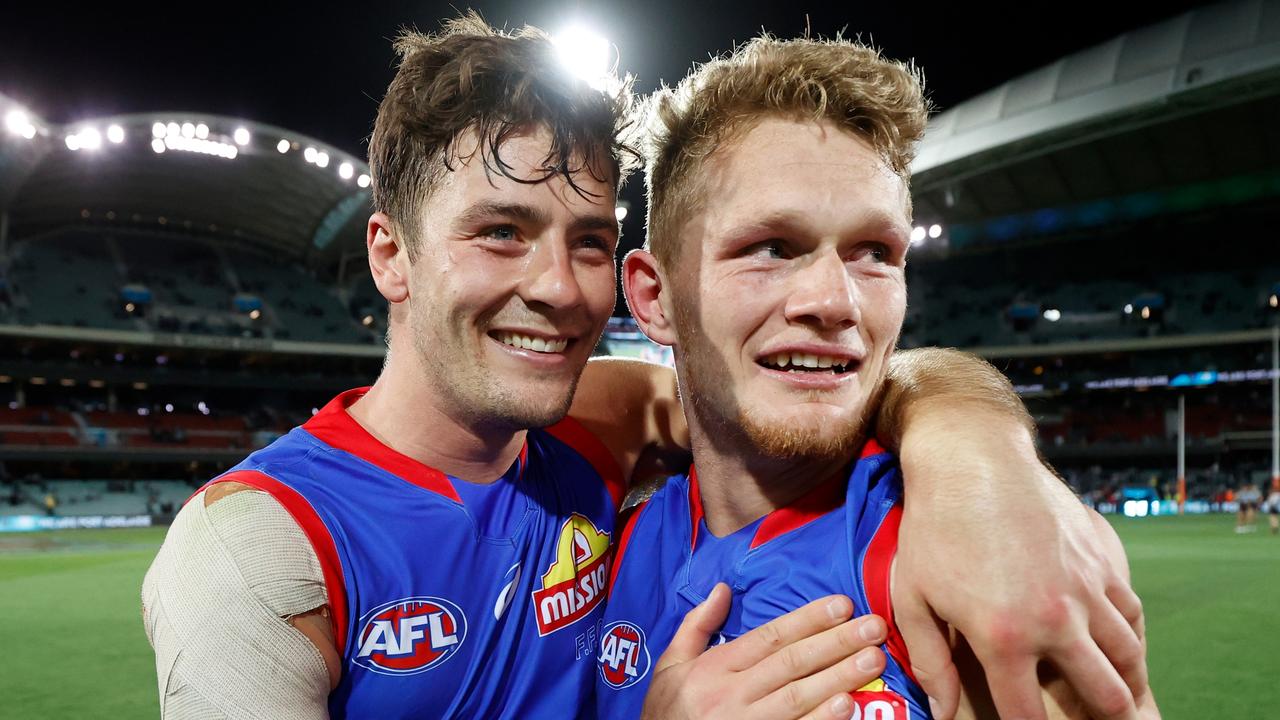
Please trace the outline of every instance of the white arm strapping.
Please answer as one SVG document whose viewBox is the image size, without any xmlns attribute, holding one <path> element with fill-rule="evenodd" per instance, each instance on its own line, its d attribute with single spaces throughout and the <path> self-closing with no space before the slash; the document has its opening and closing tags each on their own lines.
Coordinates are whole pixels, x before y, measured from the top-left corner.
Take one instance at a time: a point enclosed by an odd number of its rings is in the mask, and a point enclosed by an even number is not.
<svg viewBox="0 0 1280 720">
<path fill-rule="evenodd" d="M 264 719 L 311 720 L 326 718 L 330 674 L 313 642 L 283 619 L 327 604 L 322 572 L 310 543 L 285 509 L 264 492 L 244 491 L 228 495 L 206 509 L 203 491 L 190 500 L 176 517 L 144 581 L 142 592 L 144 625 L 155 652 L 161 715 L 166 720 Z"/>
</svg>

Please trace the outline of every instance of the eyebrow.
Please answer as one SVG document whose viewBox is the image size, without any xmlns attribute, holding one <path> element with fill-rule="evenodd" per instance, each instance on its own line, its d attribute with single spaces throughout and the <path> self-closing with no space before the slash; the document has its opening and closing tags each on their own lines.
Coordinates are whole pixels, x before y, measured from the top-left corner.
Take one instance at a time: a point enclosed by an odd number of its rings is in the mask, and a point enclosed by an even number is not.
<svg viewBox="0 0 1280 720">
<path fill-rule="evenodd" d="M 458 217 L 458 224 L 472 224 L 496 217 L 506 217 L 532 225 L 541 227 L 551 224 L 551 216 L 540 208 L 521 203 L 507 203 L 492 201 L 483 201 L 472 205 Z M 606 231 L 617 235 L 620 231 L 616 218 L 597 215 L 575 215 L 570 225 L 570 231 Z"/>
<path fill-rule="evenodd" d="M 809 232 L 812 226 L 807 215 L 790 210 L 779 210 L 742 224 L 731 226 L 728 231 L 728 236 L 733 237 L 765 231 L 787 230 L 795 232 Z M 860 228 L 871 229 L 878 232 L 887 231 L 905 237 L 909 234 L 910 228 L 890 214 L 879 210 L 871 210 L 860 217 L 857 224 Z"/>
</svg>

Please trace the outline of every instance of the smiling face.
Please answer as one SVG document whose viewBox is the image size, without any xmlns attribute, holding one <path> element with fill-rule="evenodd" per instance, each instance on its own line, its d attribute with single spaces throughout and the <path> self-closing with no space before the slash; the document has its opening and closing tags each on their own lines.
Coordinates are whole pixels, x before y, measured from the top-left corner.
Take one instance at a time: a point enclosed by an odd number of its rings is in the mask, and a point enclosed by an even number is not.
<svg viewBox="0 0 1280 720">
<path fill-rule="evenodd" d="M 555 173 L 541 182 L 521 183 L 496 172 L 486 173 L 480 153 L 468 153 L 464 136 L 458 161 L 426 201 L 416 227 L 417 253 L 409 272 L 409 290 L 403 313 L 393 312 L 393 333 L 410 332 L 414 351 L 434 392 L 456 416 L 474 424 L 520 429 L 550 425 L 566 414 L 578 378 L 613 310 L 616 280 L 614 254 L 618 238 L 613 185 L 582 170 L 573 176 L 586 198 Z M 550 145 L 549 133 L 540 130 L 512 137 L 503 143 L 500 154 L 516 178 L 543 179 Z"/>
<path fill-rule="evenodd" d="M 904 182 L 866 142 L 828 123 L 767 118 L 714 153 L 700 169 L 698 208 L 679 231 L 680 253 L 674 267 L 664 269 L 665 312 L 674 319 L 672 336 L 683 395 L 692 402 L 694 421 L 711 436 L 738 435 L 770 457 L 846 456 L 861 439 L 867 413 L 874 405 L 904 318 L 906 300 L 904 270 L 909 231 L 908 196 Z"/>
</svg>

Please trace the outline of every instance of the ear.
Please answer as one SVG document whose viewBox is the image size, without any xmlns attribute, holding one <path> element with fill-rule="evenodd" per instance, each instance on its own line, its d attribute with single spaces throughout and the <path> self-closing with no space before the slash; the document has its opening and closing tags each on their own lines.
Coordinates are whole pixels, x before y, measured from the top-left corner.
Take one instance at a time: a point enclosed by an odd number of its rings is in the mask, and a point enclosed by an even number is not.
<svg viewBox="0 0 1280 720">
<path fill-rule="evenodd" d="M 378 212 L 370 216 L 367 226 L 366 244 L 368 251 L 368 262 L 376 287 L 389 303 L 401 303 L 409 297 L 409 264 L 408 250 L 390 218 L 384 213 Z"/>
<path fill-rule="evenodd" d="M 653 341 L 666 346 L 674 346 L 676 339 L 675 329 L 669 311 L 670 291 L 665 286 L 655 257 L 645 250 L 634 250 L 627 255 L 623 262 L 622 279 L 624 294 L 629 308 L 641 330 Z"/>
</svg>

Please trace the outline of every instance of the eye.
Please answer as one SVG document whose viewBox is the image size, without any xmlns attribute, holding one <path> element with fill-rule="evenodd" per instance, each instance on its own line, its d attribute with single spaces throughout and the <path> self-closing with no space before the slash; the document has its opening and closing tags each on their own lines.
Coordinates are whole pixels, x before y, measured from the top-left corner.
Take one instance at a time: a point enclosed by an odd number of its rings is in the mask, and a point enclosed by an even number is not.
<svg viewBox="0 0 1280 720">
<path fill-rule="evenodd" d="M 609 252 L 609 244 L 603 237 L 592 235 L 583 237 L 579 241 L 580 246 L 589 249 L 599 249 Z"/>
<path fill-rule="evenodd" d="M 892 255 L 889 247 L 881 243 L 869 243 L 859 247 L 854 253 L 851 259 L 854 261 L 867 260 L 876 264 L 882 264 L 890 262 Z"/>
<path fill-rule="evenodd" d="M 513 241 L 518 239 L 518 234 L 516 228 L 511 225 L 500 225 L 485 230 L 481 233 L 481 237 L 490 238 L 502 242 L 506 242 Z"/>
<path fill-rule="evenodd" d="M 770 239 L 765 241 L 757 243 L 747 248 L 745 254 L 751 256 L 756 256 L 765 257 L 769 259 L 784 259 L 790 256 L 788 248 L 784 240 L 778 239 Z"/>
</svg>

